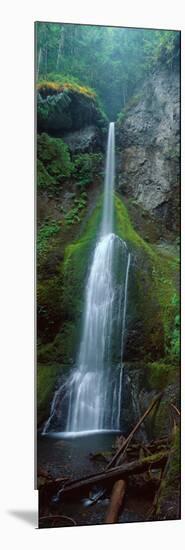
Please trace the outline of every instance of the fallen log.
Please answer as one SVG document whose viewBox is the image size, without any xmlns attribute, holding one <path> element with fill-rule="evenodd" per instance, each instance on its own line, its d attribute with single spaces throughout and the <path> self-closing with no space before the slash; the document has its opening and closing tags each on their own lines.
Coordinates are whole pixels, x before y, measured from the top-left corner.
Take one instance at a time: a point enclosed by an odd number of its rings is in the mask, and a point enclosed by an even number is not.
<svg viewBox="0 0 185 550">
<path fill-rule="evenodd" d="M 109 524 L 110 523 L 116 523 L 117 519 L 118 519 L 120 510 L 122 506 L 124 497 L 125 495 L 127 482 L 123 479 L 119 479 L 119 480 L 115 482 L 113 488 L 109 505 L 107 513 L 105 519 L 105 523 Z"/>
<path fill-rule="evenodd" d="M 118 519 L 119 515 L 123 502 L 126 490 L 127 483 L 125 479 L 119 479 L 114 483 L 108 508 L 108 510 L 105 517 L 105 523 L 115 523 Z M 120 436 L 117 440 L 116 444 L 117 446 L 117 450 L 119 450 L 123 444 L 125 440 L 124 436 Z"/>
<path fill-rule="evenodd" d="M 166 450 L 166 452 L 160 453 L 146 457 L 140 460 L 133 461 L 128 463 L 124 463 L 120 466 L 95 474 L 88 476 L 66 483 L 63 488 L 59 488 L 57 495 L 59 500 L 61 500 L 69 495 L 74 494 L 82 493 L 83 491 L 88 492 L 90 488 L 94 485 L 100 484 L 102 487 L 113 483 L 118 480 L 126 478 L 131 475 L 138 474 L 142 473 L 150 469 L 156 469 L 164 467 L 169 454 Z"/>
<path fill-rule="evenodd" d="M 107 470 L 108 470 L 117 462 L 119 457 L 124 455 L 128 446 L 134 435 L 148 415 L 154 407 L 158 403 L 162 396 L 161 392 L 152 402 L 130 433 L 129 435 L 118 450 L 108 465 L 106 469 Z"/>
</svg>

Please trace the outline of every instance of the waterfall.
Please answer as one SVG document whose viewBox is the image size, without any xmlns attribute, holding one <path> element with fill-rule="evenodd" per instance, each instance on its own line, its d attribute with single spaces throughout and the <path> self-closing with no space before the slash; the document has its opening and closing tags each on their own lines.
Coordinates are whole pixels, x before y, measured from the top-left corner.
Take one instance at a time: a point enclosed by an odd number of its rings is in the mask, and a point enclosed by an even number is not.
<svg viewBox="0 0 185 550">
<path fill-rule="evenodd" d="M 114 122 L 110 122 L 109 128 L 107 148 L 106 163 L 105 174 L 104 197 L 103 211 L 101 231 L 101 237 L 106 236 L 113 232 L 113 198 L 114 198 L 113 194 L 114 190 L 115 174 L 115 137 Z"/>
<path fill-rule="evenodd" d="M 114 222 L 113 217 L 114 184 L 115 176 L 115 148 L 114 123 L 110 123 L 109 128 L 106 162 L 106 167 L 104 191 L 104 199 L 102 221 L 99 238 L 95 248 L 85 292 L 85 303 L 82 336 L 75 368 L 66 383 L 58 389 L 54 396 L 50 416 L 44 428 L 44 434 L 52 428 L 52 421 L 55 416 L 55 411 L 59 409 L 59 402 L 62 394 L 66 395 L 60 402 L 60 409 L 66 401 L 67 419 L 65 428 L 66 432 L 75 432 L 99 430 L 119 430 L 121 409 L 123 366 L 122 361 L 125 336 L 127 302 L 128 282 L 130 263 L 130 255 L 126 243 L 113 233 Z"/>
</svg>

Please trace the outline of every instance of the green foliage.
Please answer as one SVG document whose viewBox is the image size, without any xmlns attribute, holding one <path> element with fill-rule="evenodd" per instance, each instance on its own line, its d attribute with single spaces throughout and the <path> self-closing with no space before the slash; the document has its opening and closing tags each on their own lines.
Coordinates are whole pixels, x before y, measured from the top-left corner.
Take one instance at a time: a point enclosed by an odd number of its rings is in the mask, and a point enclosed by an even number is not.
<svg viewBox="0 0 185 550">
<path fill-rule="evenodd" d="M 96 97 L 96 92 L 89 87 L 88 86 L 84 86 L 78 82 L 74 77 L 70 76 L 60 75 L 52 73 L 47 76 L 47 79 L 43 80 L 39 80 L 37 87 L 38 92 L 44 97 L 65 91 L 66 90 L 70 90 L 89 97 L 94 98 Z"/>
<path fill-rule="evenodd" d="M 164 360 L 160 360 L 162 361 L 153 362 L 148 364 L 147 366 L 147 370 L 146 374 L 147 378 L 147 383 L 149 383 L 149 389 L 159 391 L 164 389 L 170 382 L 174 380 L 175 369 L 174 365 L 167 363 L 164 362 Z"/>
<path fill-rule="evenodd" d="M 59 330 L 52 342 L 40 345 L 38 348 L 38 359 L 41 364 L 47 364 L 52 362 L 54 363 L 58 362 L 67 368 L 70 366 L 72 361 L 74 360 L 75 346 L 77 334 L 78 334 L 76 325 L 68 319 L 68 321 L 63 323 L 61 330 Z"/>
<path fill-rule="evenodd" d="M 69 177 L 73 171 L 73 165 L 71 161 L 68 146 L 64 143 L 62 139 L 56 138 L 52 138 L 45 133 L 40 134 L 42 135 L 38 135 L 37 142 L 38 171 L 38 186 L 44 189 L 52 189 L 53 186 L 58 186 L 62 181 L 63 177 Z"/>
<path fill-rule="evenodd" d="M 172 357 L 177 359 L 179 358 L 180 348 L 180 315 L 179 308 L 180 308 L 179 301 L 179 296 L 175 292 L 172 298 L 172 303 L 174 310 L 174 319 L 172 331 L 171 344 L 171 353 Z"/>
<path fill-rule="evenodd" d="M 179 268 L 177 259 L 166 255 L 161 251 L 156 251 L 154 247 L 145 242 L 134 229 L 132 225 L 126 208 L 121 199 L 116 194 L 115 199 L 115 225 L 116 233 L 131 246 L 132 251 L 140 250 L 146 259 L 147 264 L 150 268 L 150 287 L 147 292 L 150 293 L 150 298 L 151 304 L 154 296 L 158 303 L 158 309 L 155 311 L 154 318 L 158 326 L 159 335 L 162 341 L 164 337 L 164 350 L 169 360 L 169 364 L 173 360 L 178 359 L 179 347 L 179 332 L 178 327 L 179 319 L 177 307 L 177 297 L 175 291 L 174 275 L 177 273 Z M 157 328 L 155 328 L 155 333 L 151 334 L 152 342 L 157 334 Z M 145 279 L 143 274 L 143 280 L 139 283 L 143 285 Z M 146 301 L 147 295 L 145 295 L 145 303 Z M 144 307 L 146 311 L 146 302 Z"/>
<path fill-rule="evenodd" d="M 140 236 L 134 229 L 131 222 L 127 209 L 121 198 L 118 194 L 115 194 L 115 226 L 116 234 L 125 240 L 135 248 L 140 247 L 144 249 L 148 254 L 153 256 L 154 254 L 153 250 Z"/>
<path fill-rule="evenodd" d="M 38 159 L 37 160 L 37 185 L 38 189 L 51 190 L 53 189 L 55 185 L 55 181 L 48 172 L 45 167 L 42 161 Z"/>
<path fill-rule="evenodd" d="M 51 106 L 50 106 L 46 103 L 38 103 L 37 108 L 37 120 L 38 126 L 45 128 L 49 115 L 50 109 L 51 111 Z"/>
<path fill-rule="evenodd" d="M 110 119 L 115 120 L 116 115 L 128 101 L 137 91 L 144 78 L 148 76 L 159 64 L 164 67 L 174 68 L 179 62 L 180 38 L 180 33 L 176 31 L 104 27 L 67 24 L 43 23 L 37 23 L 37 49 L 38 53 L 37 64 L 37 78 L 54 80 L 63 86 L 67 80 L 72 87 L 81 86 L 81 80 L 84 87 L 91 87 L 91 93 L 95 89 Z"/>
<path fill-rule="evenodd" d="M 37 255 L 38 261 L 46 255 L 52 242 L 52 237 L 57 234 L 60 230 L 61 226 L 60 227 L 60 223 L 55 220 L 48 220 L 39 228 L 37 236 Z"/>
<path fill-rule="evenodd" d="M 67 129 L 72 126 L 72 122 L 71 115 L 69 107 L 71 103 L 71 100 L 69 96 L 68 90 L 64 90 L 63 94 L 51 94 L 42 100 L 40 93 L 38 96 L 37 107 L 37 122 L 38 128 L 42 130 L 47 132 L 49 124 L 50 129 L 55 130 L 59 130 L 61 126 L 61 122 L 63 128 Z"/>
<path fill-rule="evenodd" d="M 83 154 L 75 155 L 74 159 L 74 171 L 73 176 L 75 179 L 77 186 L 81 188 L 85 187 L 92 183 L 94 177 L 100 174 L 102 165 L 103 157 L 101 153 L 97 154 L 98 153 L 85 153 Z"/>
<path fill-rule="evenodd" d="M 87 201 L 85 196 L 85 193 L 82 193 L 79 197 L 74 200 L 74 207 L 70 209 L 64 217 L 67 225 L 72 225 L 77 222 L 78 224 L 81 220 L 81 215 L 85 214 L 84 213 L 84 210 L 86 206 Z"/>
<path fill-rule="evenodd" d="M 102 208 L 102 197 L 101 197 L 89 219 L 83 232 L 79 239 L 77 239 L 66 247 L 65 251 L 63 267 L 64 301 L 64 309 L 65 307 L 71 319 L 76 319 L 82 312 L 84 293 L 84 285 L 89 265 L 91 259 L 95 244 L 100 225 Z"/>
</svg>

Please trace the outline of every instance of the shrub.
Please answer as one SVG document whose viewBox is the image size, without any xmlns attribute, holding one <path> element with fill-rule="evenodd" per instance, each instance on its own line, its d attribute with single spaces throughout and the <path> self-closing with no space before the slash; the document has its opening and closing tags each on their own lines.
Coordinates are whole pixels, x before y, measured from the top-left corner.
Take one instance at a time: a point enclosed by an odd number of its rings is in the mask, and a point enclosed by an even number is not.
<svg viewBox="0 0 185 550">
<path fill-rule="evenodd" d="M 55 183 L 54 179 L 51 177 L 41 161 L 38 158 L 37 163 L 37 184 L 38 188 L 44 189 L 48 189 L 49 190 L 53 188 L 55 184 Z"/>
<path fill-rule="evenodd" d="M 67 146 L 62 139 L 49 137 L 45 132 L 38 136 L 37 143 L 37 184 L 39 188 L 45 189 L 51 191 L 56 189 L 62 181 L 64 177 L 69 177 L 73 171 L 74 168 L 70 158 L 70 154 Z"/>
<path fill-rule="evenodd" d="M 101 166 L 103 157 L 101 153 L 83 153 L 85 154 L 80 154 L 75 156 L 74 159 L 74 174 L 73 174 L 76 181 L 77 186 L 82 187 L 84 187 L 88 185 L 93 182 L 93 178 L 100 173 L 101 169 Z"/>
<path fill-rule="evenodd" d="M 179 306 L 180 308 L 179 301 L 179 296 L 175 293 L 172 298 L 172 304 L 174 307 L 174 322 L 172 331 L 171 344 L 171 353 L 172 357 L 177 358 L 179 357 L 180 349 L 180 315 Z"/>
<path fill-rule="evenodd" d="M 37 253 L 38 261 L 46 255 L 49 249 L 49 247 L 51 243 L 51 238 L 59 232 L 60 228 L 60 224 L 54 220 L 49 220 L 46 222 L 39 228 L 37 236 Z"/>
<path fill-rule="evenodd" d="M 38 135 L 37 144 L 37 154 L 38 158 L 43 164 L 49 175 L 54 178 L 70 176 L 70 175 L 73 170 L 73 165 L 71 162 L 68 146 L 64 143 L 62 139 L 58 138 L 53 138 L 49 136 L 45 133 L 40 134 L 42 135 Z"/>
</svg>

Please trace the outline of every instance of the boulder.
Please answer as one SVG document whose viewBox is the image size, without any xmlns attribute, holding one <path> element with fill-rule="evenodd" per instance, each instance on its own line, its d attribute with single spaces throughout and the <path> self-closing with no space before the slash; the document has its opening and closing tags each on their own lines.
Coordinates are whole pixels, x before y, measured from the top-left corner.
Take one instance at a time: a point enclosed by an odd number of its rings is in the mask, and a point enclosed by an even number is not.
<svg viewBox="0 0 185 550">
<path fill-rule="evenodd" d="M 37 120 L 38 132 L 46 132 L 57 137 L 62 137 L 66 132 L 70 131 L 74 132 L 90 125 L 94 125 L 100 128 L 103 132 L 107 130 L 107 121 L 103 112 L 101 111 L 95 98 L 80 92 L 69 89 L 64 89 L 64 90 L 51 95 L 44 96 L 40 93 L 38 93 L 37 100 Z"/>
</svg>

